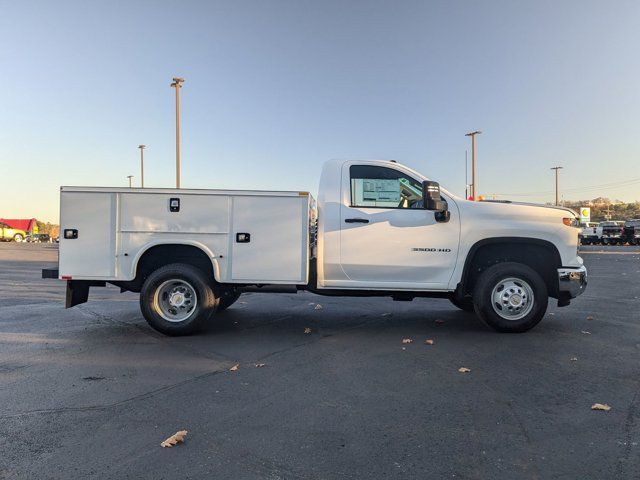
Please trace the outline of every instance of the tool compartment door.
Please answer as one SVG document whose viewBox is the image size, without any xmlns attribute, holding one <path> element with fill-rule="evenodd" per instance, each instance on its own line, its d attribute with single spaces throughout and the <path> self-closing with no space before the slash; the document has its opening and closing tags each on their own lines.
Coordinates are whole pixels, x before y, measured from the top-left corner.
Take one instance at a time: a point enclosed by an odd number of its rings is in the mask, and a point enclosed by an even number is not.
<svg viewBox="0 0 640 480">
<path fill-rule="evenodd" d="M 250 282 L 290 284 L 303 284 L 307 282 L 308 250 L 308 197 L 246 196 L 233 197 L 232 231 L 229 239 L 232 243 L 231 274 L 233 282 L 238 283 Z"/>
<path fill-rule="evenodd" d="M 61 196 L 61 214 L 59 256 L 59 272 L 61 276 L 70 276 L 77 279 L 106 278 L 113 278 L 115 274 L 115 257 L 116 227 L 115 223 L 116 203 L 115 193 L 90 192 L 63 192 Z M 67 229 L 77 231 L 77 238 L 67 239 L 64 235 Z"/>
</svg>

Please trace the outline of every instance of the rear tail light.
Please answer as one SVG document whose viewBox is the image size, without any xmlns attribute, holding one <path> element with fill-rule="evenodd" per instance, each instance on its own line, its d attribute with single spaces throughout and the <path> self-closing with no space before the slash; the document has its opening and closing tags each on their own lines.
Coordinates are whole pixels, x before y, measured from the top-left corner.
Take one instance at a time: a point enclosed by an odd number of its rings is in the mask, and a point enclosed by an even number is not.
<svg viewBox="0 0 640 480">
<path fill-rule="evenodd" d="M 562 220 L 564 224 L 564 225 L 568 226 L 579 227 L 579 223 L 577 218 L 568 217 L 564 217 Z"/>
</svg>

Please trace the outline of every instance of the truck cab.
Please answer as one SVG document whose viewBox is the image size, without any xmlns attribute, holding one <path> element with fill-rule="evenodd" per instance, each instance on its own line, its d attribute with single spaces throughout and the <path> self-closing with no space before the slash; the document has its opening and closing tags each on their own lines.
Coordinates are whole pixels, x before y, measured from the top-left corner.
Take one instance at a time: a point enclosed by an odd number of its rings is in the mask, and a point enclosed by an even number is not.
<svg viewBox="0 0 640 480">
<path fill-rule="evenodd" d="M 569 300 L 557 282 L 557 269 L 584 269 L 583 262 L 577 253 L 579 228 L 575 213 L 569 209 L 511 202 L 474 202 L 465 200 L 437 187 L 443 210 L 428 210 L 423 201 L 425 182 L 435 183 L 409 167 L 390 161 L 333 161 L 325 163 L 319 187 L 318 287 L 329 289 L 358 289 L 377 290 L 447 292 L 466 297 L 472 293 L 475 279 L 486 267 L 499 262 L 518 262 L 540 271 L 546 280 L 549 293 L 563 304 Z"/>
<path fill-rule="evenodd" d="M 448 291 L 458 254 L 460 238 L 460 214 L 453 196 L 443 191 L 438 192 L 448 213 L 444 214 L 424 210 L 423 185 L 427 178 L 396 162 L 374 161 L 332 161 L 325 164 L 320 181 L 318 201 L 319 216 L 318 229 L 318 288 L 325 289 L 415 290 Z"/>
</svg>

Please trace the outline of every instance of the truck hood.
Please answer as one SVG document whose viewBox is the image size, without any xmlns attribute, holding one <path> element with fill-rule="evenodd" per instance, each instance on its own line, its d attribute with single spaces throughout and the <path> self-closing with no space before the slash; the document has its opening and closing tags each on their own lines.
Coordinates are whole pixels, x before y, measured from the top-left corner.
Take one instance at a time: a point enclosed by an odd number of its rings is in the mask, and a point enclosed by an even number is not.
<svg viewBox="0 0 640 480">
<path fill-rule="evenodd" d="M 522 202 L 498 201 L 486 201 L 476 202 L 463 200 L 457 202 L 461 215 L 472 221 L 481 223 L 488 222 L 499 222 L 507 228 L 518 225 L 522 226 L 526 224 L 533 228 L 533 224 L 546 224 L 561 227 L 563 218 L 569 217 L 573 219 L 577 218 L 576 213 L 569 208 Z"/>
<path fill-rule="evenodd" d="M 577 218 L 577 213 L 573 210 L 567 207 L 550 205 L 533 203 L 531 202 L 516 202 L 507 200 L 503 201 L 495 200 L 483 200 L 485 201 L 475 203 L 497 203 L 503 205 L 522 205 L 550 209 L 558 210 L 570 213 L 572 216 Z"/>
</svg>

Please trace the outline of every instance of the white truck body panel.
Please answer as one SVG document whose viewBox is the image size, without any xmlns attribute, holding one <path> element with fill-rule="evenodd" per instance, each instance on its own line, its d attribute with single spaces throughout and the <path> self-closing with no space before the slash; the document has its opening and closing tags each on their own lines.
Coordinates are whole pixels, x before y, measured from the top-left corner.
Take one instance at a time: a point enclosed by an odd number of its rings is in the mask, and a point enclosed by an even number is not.
<svg viewBox="0 0 640 480">
<path fill-rule="evenodd" d="M 232 242 L 231 281 L 244 283 L 251 282 L 270 283 L 275 276 L 279 282 L 294 284 L 307 283 L 308 245 L 308 202 L 291 201 L 291 197 L 265 197 L 260 200 L 258 212 L 255 208 L 255 197 L 234 197 L 233 202 L 233 224 L 235 232 L 246 232 L 251 234 L 251 242 L 247 243 Z"/>
<path fill-rule="evenodd" d="M 105 188 L 61 187 L 61 230 L 77 229 L 78 239 L 60 238 L 59 277 L 63 278 L 116 281 L 127 281 L 135 279 L 137 263 L 146 250 L 156 245 L 169 244 L 193 245 L 201 249 L 211 260 L 217 282 L 229 283 L 307 284 L 309 272 L 309 204 L 312 199 L 307 193 L 293 192 Z M 180 198 L 180 212 L 171 212 L 168 205 L 171 198 Z M 250 242 L 236 243 L 236 233 L 251 233 Z"/>
<path fill-rule="evenodd" d="M 82 224 L 82 235 L 76 239 L 68 241 L 60 240 L 59 253 L 59 267 L 61 271 L 71 271 L 80 278 L 95 279 L 114 278 L 116 269 L 115 259 L 116 245 L 116 219 L 117 211 L 114 194 L 107 192 L 96 192 L 90 195 L 80 192 L 72 191 L 61 195 L 61 225 L 79 225 L 70 228 L 78 228 Z"/>
<path fill-rule="evenodd" d="M 353 165 L 384 165 L 412 176 L 421 181 L 426 179 L 409 168 L 394 162 L 372 161 L 334 161 L 326 163 L 323 171 L 318 202 L 320 210 L 318 244 L 318 287 L 325 288 L 387 290 L 424 290 L 429 291 L 448 290 L 452 273 L 456 262 L 460 231 L 459 215 L 456 204 L 446 192 L 442 192 L 449 203 L 452 218 L 446 223 L 436 223 L 433 213 L 422 209 L 406 209 L 351 207 L 350 197 L 349 167 Z M 366 219 L 368 223 L 346 224 L 345 220 L 352 217 Z M 448 250 L 436 255 L 427 255 L 425 249 Z"/>
<path fill-rule="evenodd" d="M 115 281 L 129 281 L 135 278 L 138 261 L 150 247 L 165 244 L 195 245 L 211 259 L 215 278 L 219 283 L 240 284 L 308 284 L 311 265 L 310 220 L 316 217 L 315 202 L 308 193 L 292 192 L 61 187 L 61 232 L 70 228 L 79 229 L 79 238 L 70 240 L 61 235 L 59 277 L 64 278 Z M 453 292 L 462 280 L 466 261 L 475 245 L 494 239 L 517 238 L 546 242 L 557 248 L 562 267 L 580 268 L 583 260 L 577 255 L 578 229 L 563 224 L 563 217 L 576 217 L 565 209 L 514 203 L 470 202 L 441 189 L 441 197 L 448 202 L 449 220 L 437 222 L 433 211 L 417 208 L 351 205 L 350 166 L 371 166 L 395 170 L 419 184 L 428 178 L 399 163 L 379 160 L 334 160 L 325 163 L 320 181 L 317 211 L 318 222 L 316 251 L 317 289 Z M 169 198 L 181 198 L 180 212 L 169 212 Z M 237 243 L 236 233 L 250 233 L 250 243 Z M 346 222 L 355 218 L 363 223 Z"/>
</svg>

